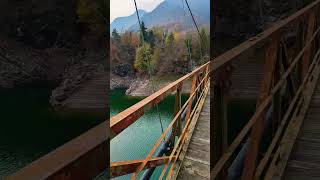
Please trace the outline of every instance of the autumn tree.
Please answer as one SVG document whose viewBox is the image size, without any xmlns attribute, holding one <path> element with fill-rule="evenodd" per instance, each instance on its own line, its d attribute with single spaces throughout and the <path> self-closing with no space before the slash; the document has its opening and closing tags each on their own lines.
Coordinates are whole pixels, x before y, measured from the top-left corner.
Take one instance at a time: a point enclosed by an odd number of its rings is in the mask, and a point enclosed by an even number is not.
<svg viewBox="0 0 320 180">
<path fill-rule="evenodd" d="M 187 35 L 184 41 L 184 46 L 185 44 L 186 53 L 192 70 L 193 67 L 192 58 L 192 37 L 191 35 Z"/>
<path fill-rule="evenodd" d="M 151 70 L 148 68 L 153 68 L 150 66 L 152 63 L 152 51 L 151 47 L 148 43 L 144 43 L 142 46 L 138 47 L 136 51 L 136 55 L 134 65 L 135 68 L 141 73 L 148 72 L 146 71 Z"/>
<path fill-rule="evenodd" d="M 147 27 L 146 29 L 145 25 L 143 21 L 141 22 L 140 33 L 140 43 L 142 46 L 143 42 L 146 42 L 147 38 L 146 40 L 147 34 Z"/>
<path fill-rule="evenodd" d="M 170 32 L 168 36 L 167 34 L 166 40 L 167 41 L 165 41 L 167 46 L 169 46 L 173 43 L 174 39 L 174 35 L 171 31 L 171 34 Z"/>
<path fill-rule="evenodd" d="M 161 52 L 162 54 L 161 48 L 157 47 L 155 47 L 153 52 L 152 59 L 150 64 L 151 72 L 153 73 L 157 71 L 157 69 L 156 68 L 161 59 Z"/>
<path fill-rule="evenodd" d="M 199 36 L 200 42 L 201 43 L 202 51 L 203 55 L 205 55 L 209 54 L 209 38 L 205 29 L 206 28 L 201 28 Z"/>
</svg>

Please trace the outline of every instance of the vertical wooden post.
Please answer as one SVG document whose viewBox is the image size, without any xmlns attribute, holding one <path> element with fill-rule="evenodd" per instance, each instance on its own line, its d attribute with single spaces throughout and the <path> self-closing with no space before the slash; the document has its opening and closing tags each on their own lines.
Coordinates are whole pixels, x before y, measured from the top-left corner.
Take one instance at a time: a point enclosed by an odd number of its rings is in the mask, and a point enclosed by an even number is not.
<svg viewBox="0 0 320 180">
<path fill-rule="evenodd" d="M 312 52 L 314 45 L 314 43 L 311 44 L 306 50 L 303 56 L 302 73 L 302 77 L 306 77 L 305 76 L 307 73 L 309 68 L 311 56 L 312 56 Z M 314 33 L 315 23 L 315 13 L 313 10 L 309 16 L 308 23 L 308 25 L 306 39 L 305 44 L 312 39 L 313 33 Z"/>
<path fill-rule="evenodd" d="M 256 167 L 256 162 L 259 151 L 260 143 L 263 132 L 264 124 L 264 120 L 266 112 L 266 109 L 265 112 L 261 114 L 261 116 L 257 120 L 253 126 L 252 130 L 251 131 L 251 138 L 250 145 L 245 158 L 245 162 L 244 171 L 242 176 L 242 180 L 252 180 L 254 176 L 254 172 Z M 261 106 L 260 105 L 265 99 L 269 94 L 272 86 L 272 81 L 276 63 L 277 59 L 279 42 L 279 34 L 275 34 L 271 37 L 271 41 L 267 48 L 266 54 L 265 67 L 264 71 L 265 73 L 264 78 L 261 85 L 260 94 L 257 101 L 257 107 Z"/>
</svg>

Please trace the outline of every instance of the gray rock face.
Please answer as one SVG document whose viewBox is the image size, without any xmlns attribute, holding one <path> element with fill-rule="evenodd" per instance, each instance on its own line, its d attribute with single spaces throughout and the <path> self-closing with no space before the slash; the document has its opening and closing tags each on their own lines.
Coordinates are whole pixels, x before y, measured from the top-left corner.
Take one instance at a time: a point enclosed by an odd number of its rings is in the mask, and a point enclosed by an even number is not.
<svg viewBox="0 0 320 180">
<path fill-rule="evenodd" d="M 65 105 L 65 101 L 72 95 L 81 87 L 82 87 L 85 82 L 91 79 L 96 76 L 96 74 L 105 72 L 103 66 L 97 64 L 79 63 L 78 63 L 71 66 L 70 65 L 70 69 L 66 70 L 66 72 L 64 75 L 63 80 L 57 88 L 52 91 L 52 96 L 51 94 L 50 102 L 53 106 L 58 107 L 64 106 Z M 105 90 L 108 87 L 106 86 Z"/>
<path fill-rule="evenodd" d="M 78 42 L 80 34 L 76 11 L 76 1 L 50 0 L 32 0 L 34 1 L 24 0 L 15 1 L 9 0 L 0 0 L 0 23 L 5 24 L 0 30 L 0 34 L 4 34 L 22 40 L 26 43 L 36 48 L 47 48 L 55 45 L 61 47 L 67 47 Z"/>
</svg>

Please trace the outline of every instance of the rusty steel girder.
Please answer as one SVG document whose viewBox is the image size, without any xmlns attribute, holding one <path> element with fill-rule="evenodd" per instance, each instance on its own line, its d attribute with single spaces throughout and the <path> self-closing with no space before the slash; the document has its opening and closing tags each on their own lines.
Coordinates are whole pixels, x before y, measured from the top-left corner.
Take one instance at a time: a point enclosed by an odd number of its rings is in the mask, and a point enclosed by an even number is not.
<svg viewBox="0 0 320 180">
<path fill-rule="evenodd" d="M 110 165 L 110 171 L 111 177 L 115 177 L 124 175 L 129 174 L 135 172 L 138 167 L 140 166 L 143 161 L 144 160 L 129 160 L 131 161 L 116 162 L 112 162 Z M 152 158 L 149 160 L 144 168 L 145 169 L 156 167 L 164 164 L 167 163 L 170 157 L 166 156 L 164 157 L 160 157 Z M 177 158 L 174 155 L 173 159 Z"/>
<path fill-rule="evenodd" d="M 245 169 L 242 179 L 258 179 L 263 169 L 270 158 L 271 153 L 280 137 L 281 133 L 276 132 L 274 137 L 276 138 L 271 144 L 271 149 L 268 150 L 266 159 L 265 157 L 259 166 L 258 174 L 253 174 L 256 170 L 256 160 L 259 149 L 260 139 L 263 129 L 261 125 L 263 115 L 281 89 L 291 80 L 290 76 L 294 73 L 294 68 L 303 60 L 307 63 L 304 68 L 304 72 L 307 70 L 311 71 L 313 67 L 309 67 L 309 59 L 313 57 L 312 50 L 314 42 L 319 35 L 320 27 L 316 28 L 314 26 L 314 15 L 319 13 L 320 0 L 317 0 L 289 17 L 276 23 L 270 28 L 218 57 L 209 63 L 213 74 L 221 69 L 226 65 L 232 62 L 236 58 L 245 53 L 259 46 L 265 47 L 271 38 L 271 43 L 268 47 L 266 59 L 268 64 L 266 64 L 264 81 L 262 83 L 261 94 L 257 104 L 256 112 L 254 114 L 222 156 L 211 171 L 211 179 L 218 177 L 236 150 L 251 130 L 251 138 L 252 142 L 247 153 Z M 285 71 L 274 83 L 274 66 L 277 59 L 278 49 L 281 48 L 279 40 L 287 26 L 299 23 L 305 21 L 309 22 L 307 40 L 304 46 L 294 59 L 286 65 Z M 300 90 L 297 90 L 291 83 L 291 91 L 296 95 L 301 92 L 302 86 L 300 86 Z M 280 123 L 278 130 L 283 130 L 284 124 Z M 290 104 L 289 110 L 295 106 Z M 297 101 L 296 97 L 292 100 Z M 288 118 L 287 115 L 283 118 Z"/>
<path fill-rule="evenodd" d="M 151 95 L 125 110 L 116 115 L 112 117 L 111 118 L 110 124 L 111 134 L 111 139 L 137 120 L 138 119 L 146 112 L 153 108 L 156 104 L 159 104 L 162 100 L 173 92 L 176 91 L 180 84 L 189 79 L 194 75 L 204 70 L 209 66 L 209 62 L 197 68 L 193 71 L 182 77 Z"/>
<path fill-rule="evenodd" d="M 108 162 L 109 142 L 107 139 L 107 120 L 99 125 L 91 129 L 85 133 L 37 160 L 28 165 L 12 175 L 5 178 L 7 180 L 28 180 L 32 179 L 37 180 L 56 180 L 60 179 L 67 180 L 86 180 L 95 178 L 98 175 L 107 170 L 108 166 Z"/>
</svg>

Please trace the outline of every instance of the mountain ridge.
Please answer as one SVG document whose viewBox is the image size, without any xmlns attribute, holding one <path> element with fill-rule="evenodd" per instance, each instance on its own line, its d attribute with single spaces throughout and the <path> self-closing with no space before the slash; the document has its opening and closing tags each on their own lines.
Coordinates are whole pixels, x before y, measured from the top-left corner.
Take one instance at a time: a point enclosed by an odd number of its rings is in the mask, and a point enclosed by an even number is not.
<svg viewBox="0 0 320 180">
<path fill-rule="evenodd" d="M 195 28 L 187 6 L 184 1 L 170 0 L 165 0 L 158 5 L 155 9 L 150 12 L 144 13 L 143 14 L 139 13 L 141 19 L 146 25 L 149 28 L 157 26 L 162 26 L 169 30 L 175 29 L 177 31 L 181 31 L 190 29 Z M 208 25 L 210 24 L 210 0 L 189 0 L 188 3 L 197 22 L 199 26 Z M 136 14 L 128 16 L 122 18 L 120 22 L 119 19 L 115 19 L 112 23 L 110 27 L 111 32 L 115 28 L 118 32 L 131 31 L 138 31 L 139 27 L 137 20 Z M 113 24 L 119 23 L 120 24 L 126 20 L 124 19 L 134 19 L 136 20 L 127 21 L 125 22 L 129 22 L 124 26 L 124 25 L 121 26 L 126 28 L 120 29 Z"/>
<path fill-rule="evenodd" d="M 111 33 L 113 29 L 117 29 L 118 32 L 123 32 L 128 29 L 131 25 L 136 23 L 137 21 L 136 12 L 134 12 L 134 13 L 128 16 L 120 17 L 115 18 L 111 24 L 110 27 L 110 29 Z M 139 16 L 141 17 L 148 13 L 147 11 L 140 9 L 137 11 L 139 12 Z"/>
</svg>

